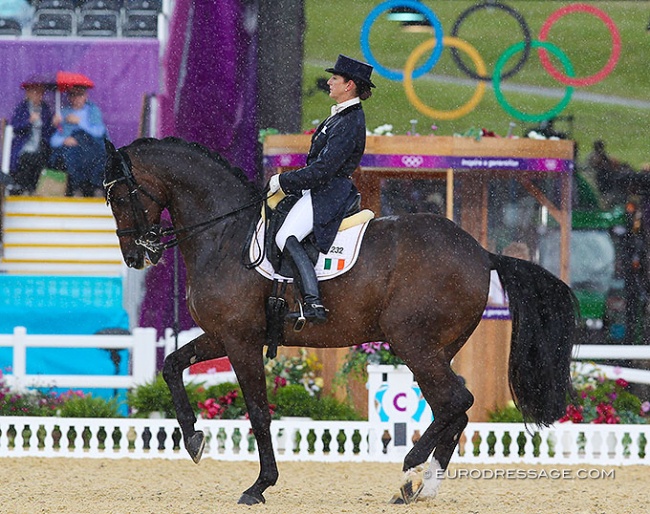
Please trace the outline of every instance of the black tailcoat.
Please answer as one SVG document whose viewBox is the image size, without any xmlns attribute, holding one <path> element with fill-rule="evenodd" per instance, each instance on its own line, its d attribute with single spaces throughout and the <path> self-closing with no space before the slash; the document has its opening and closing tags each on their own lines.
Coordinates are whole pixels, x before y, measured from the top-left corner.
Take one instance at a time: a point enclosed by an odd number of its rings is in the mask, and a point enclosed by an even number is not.
<svg viewBox="0 0 650 514">
<path fill-rule="evenodd" d="M 319 126 L 313 135 L 305 167 L 281 174 L 279 178 L 282 190 L 288 194 L 301 195 L 303 190 L 311 190 L 314 215 L 314 234 L 318 249 L 326 254 L 334 239 L 344 215 L 358 193 L 357 189 L 351 179 L 351 175 L 359 165 L 365 149 L 366 135 L 365 115 L 360 104 L 355 104 L 330 117 Z"/>
</svg>

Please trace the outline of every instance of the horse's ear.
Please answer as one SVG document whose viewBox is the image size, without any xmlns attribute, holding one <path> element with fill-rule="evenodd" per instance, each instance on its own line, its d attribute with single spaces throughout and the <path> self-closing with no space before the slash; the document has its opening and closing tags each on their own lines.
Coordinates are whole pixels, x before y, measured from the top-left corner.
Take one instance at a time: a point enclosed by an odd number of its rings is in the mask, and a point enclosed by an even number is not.
<svg viewBox="0 0 650 514">
<path fill-rule="evenodd" d="M 116 153 L 117 151 L 115 147 L 111 141 L 107 138 L 105 138 L 105 148 L 106 152 L 108 155 L 112 155 Z"/>
</svg>

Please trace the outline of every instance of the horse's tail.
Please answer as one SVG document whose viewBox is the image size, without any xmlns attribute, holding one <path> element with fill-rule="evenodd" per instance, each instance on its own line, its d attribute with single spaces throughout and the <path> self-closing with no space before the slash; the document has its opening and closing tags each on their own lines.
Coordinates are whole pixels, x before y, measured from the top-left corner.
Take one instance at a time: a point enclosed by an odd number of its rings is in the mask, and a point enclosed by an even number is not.
<svg viewBox="0 0 650 514">
<path fill-rule="evenodd" d="M 568 285 L 540 266 L 524 260 L 491 254 L 491 268 L 496 270 L 508 297 L 512 320 L 512 333 L 509 366 L 509 379 L 511 391 L 526 421 L 531 421 L 539 425 L 550 425 L 564 415 L 568 397 L 573 391 L 570 370 L 571 357 L 579 314 L 578 301 Z"/>
</svg>

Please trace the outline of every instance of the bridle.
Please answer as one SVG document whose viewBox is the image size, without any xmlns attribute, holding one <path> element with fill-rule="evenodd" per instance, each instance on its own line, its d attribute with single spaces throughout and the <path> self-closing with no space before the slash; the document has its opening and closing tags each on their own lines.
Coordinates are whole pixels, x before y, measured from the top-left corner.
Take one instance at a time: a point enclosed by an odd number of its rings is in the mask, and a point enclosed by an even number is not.
<svg viewBox="0 0 650 514">
<path fill-rule="evenodd" d="M 128 236 L 134 236 L 135 244 L 154 254 L 159 258 L 164 250 L 177 246 L 182 242 L 206 230 L 215 224 L 227 218 L 243 211 L 253 206 L 260 206 L 266 199 L 266 189 L 254 200 L 234 210 L 193 225 L 179 228 L 169 227 L 163 227 L 157 224 L 149 224 L 146 214 L 147 211 L 141 200 L 140 194 L 144 195 L 164 210 L 167 205 L 141 185 L 137 181 L 133 173 L 133 167 L 130 157 L 122 148 L 116 151 L 119 156 L 120 164 L 118 168 L 113 170 L 118 172 L 117 176 L 108 181 L 104 181 L 103 185 L 106 193 L 107 204 L 111 204 L 111 189 L 118 184 L 125 183 L 129 191 L 128 195 L 130 207 L 135 221 L 135 227 L 120 229 L 116 229 L 117 237 Z M 163 242 L 161 238 L 170 237 L 173 238 Z M 182 233 L 187 233 L 181 238 L 176 237 Z"/>
</svg>

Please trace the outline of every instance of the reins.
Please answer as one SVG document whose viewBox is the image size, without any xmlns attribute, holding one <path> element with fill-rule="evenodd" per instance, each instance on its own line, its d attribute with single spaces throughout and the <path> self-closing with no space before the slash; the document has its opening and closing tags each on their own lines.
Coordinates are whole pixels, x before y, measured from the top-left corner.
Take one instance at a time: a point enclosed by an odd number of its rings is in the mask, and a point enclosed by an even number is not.
<svg viewBox="0 0 650 514">
<path fill-rule="evenodd" d="M 176 229 L 173 227 L 168 227 L 160 231 L 160 237 L 176 236 L 181 233 L 189 231 L 191 233 L 180 239 L 176 238 L 161 244 L 162 250 L 172 248 L 192 237 L 203 232 L 215 224 L 231 216 L 233 216 L 251 207 L 261 205 L 266 199 L 266 189 L 254 200 L 234 210 L 196 224 Z"/>
</svg>

